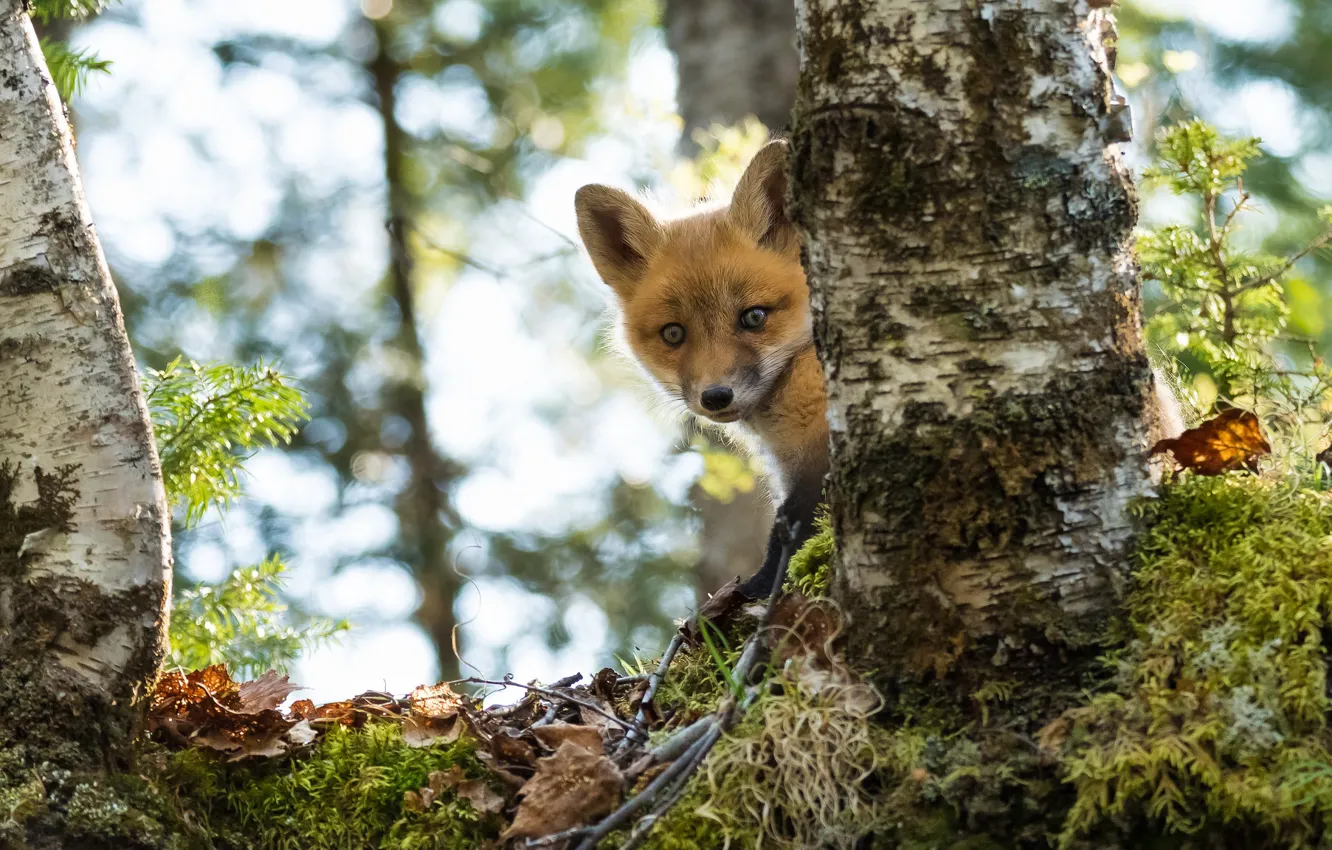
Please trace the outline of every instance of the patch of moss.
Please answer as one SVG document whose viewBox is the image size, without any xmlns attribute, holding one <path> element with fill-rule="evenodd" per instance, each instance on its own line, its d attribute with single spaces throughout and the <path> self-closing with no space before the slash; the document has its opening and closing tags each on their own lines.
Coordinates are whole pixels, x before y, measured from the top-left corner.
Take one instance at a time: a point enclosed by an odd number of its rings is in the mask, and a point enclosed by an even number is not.
<svg viewBox="0 0 1332 850">
<path fill-rule="evenodd" d="M 306 850 L 310 848 L 393 848 L 397 850 L 466 850 L 498 836 L 498 819 L 474 811 L 469 802 L 446 792 L 423 813 L 407 809 L 403 795 L 429 785 L 429 773 L 457 766 L 471 779 L 488 775 L 468 740 L 422 748 L 407 747 L 396 724 L 371 723 L 359 730 L 332 729 L 310 754 L 286 760 L 228 764 L 205 752 L 190 749 L 172 755 L 162 780 L 176 792 L 184 822 L 195 824 L 199 837 L 208 837 L 212 846 L 282 850 Z"/>
<path fill-rule="evenodd" d="M 792 556 L 788 568 L 787 587 L 811 597 L 825 595 L 830 577 L 831 566 L 835 556 L 835 541 L 829 516 L 823 510 L 815 520 L 816 533 Z"/>
<path fill-rule="evenodd" d="M 1315 847 L 1320 845 L 1332 811 L 1332 733 L 1328 730 L 1327 637 L 1332 631 L 1332 502 L 1326 494 L 1303 489 L 1293 482 L 1234 475 L 1221 478 L 1187 478 L 1165 488 L 1160 499 L 1140 505 L 1144 527 L 1121 645 L 1103 659 L 1116 673 L 1113 690 L 1097 695 L 1050 727 L 1046 736 L 1059 742 L 1062 772 L 1079 793 L 1063 830 L 1063 843 L 1116 826 L 1132 835 L 1158 834 L 1247 836 L 1248 846 Z"/>
<path fill-rule="evenodd" d="M 92 839 L 118 846 L 157 848 L 184 847 L 183 836 L 176 835 L 172 841 L 168 841 L 168 829 L 152 798 L 141 800 L 134 798 L 143 796 L 98 780 L 77 783 L 62 807 L 67 834 L 75 837 Z"/>
</svg>

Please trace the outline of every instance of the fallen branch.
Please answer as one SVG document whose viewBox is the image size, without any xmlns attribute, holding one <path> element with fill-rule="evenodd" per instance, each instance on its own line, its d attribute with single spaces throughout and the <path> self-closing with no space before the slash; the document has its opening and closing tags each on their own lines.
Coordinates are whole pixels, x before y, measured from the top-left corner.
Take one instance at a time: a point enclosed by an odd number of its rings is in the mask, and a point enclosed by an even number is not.
<svg viewBox="0 0 1332 850">
<path fill-rule="evenodd" d="M 514 681 L 507 675 L 504 680 L 490 680 L 477 677 L 470 677 L 451 681 L 446 684 L 479 684 L 520 688 L 540 694 L 554 701 L 559 701 L 585 708 L 613 722 L 626 730 L 631 730 L 633 725 L 593 703 L 574 696 L 538 686 L 522 684 Z M 575 681 L 581 678 L 581 673 L 571 679 Z"/>
<path fill-rule="evenodd" d="M 594 850 L 606 836 L 626 825 L 635 813 L 649 804 L 659 800 L 658 805 L 638 821 L 621 850 L 636 848 L 649 836 L 657 821 L 668 813 L 683 795 L 689 781 L 700 767 L 713 747 L 741 716 L 758 691 L 752 688 L 747 690 L 743 701 L 730 694 L 712 715 L 686 729 L 681 737 L 699 735 L 669 767 L 651 781 L 644 790 L 627 801 L 586 833 L 576 850 Z M 736 683 L 746 682 L 755 666 L 784 583 L 798 527 L 784 527 L 783 551 L 768 602 L 754 632 L 747 640 L 732 677 Z M 660 681 L 669 665 L 662 663 L 653 675 Z M 650 761 L 645 765 L 635 764 L 639 774 L 654 762 Z"/>
</svg>

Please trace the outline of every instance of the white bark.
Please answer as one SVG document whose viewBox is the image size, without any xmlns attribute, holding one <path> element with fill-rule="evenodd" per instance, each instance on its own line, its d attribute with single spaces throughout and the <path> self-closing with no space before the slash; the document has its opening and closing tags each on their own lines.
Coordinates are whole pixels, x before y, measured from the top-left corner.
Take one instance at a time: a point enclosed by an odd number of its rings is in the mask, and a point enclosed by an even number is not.
<svg viewBox="0 0 1332 850">
<path fill-rule="evenodd" d="M 171 574 L 169 519 L 158 461 L 115 290 L 91 222 L 78 175 L 70 130 L 21 0 L 0 0 L 0 465 L 0 476 L 14 486 L 12 495 L 0 488 L 0 535 L 6 550 L 0 552 L 0 647 L 9 670 L 20 655 L 43 676 L 124 704 L 139 695 L 160 657 Z M 71 467 L 67 480 L 73 499 L 67 511 L 55 509 L 37 493 L 37 469 L 49 475 Z M 51 630 L 37 643 L 32 631 Z"/>
<path fill-rule="evenodd" d="M 1085 0 L 802 0 L 797 4 L 802 66 L 794 135 L 793 188 L 795 217 L 807 233 L 809 279 L 830 396 L 833 513 L 841 551 L 834 592 L 859 620 L 860 644 L 889 672 L 951 669 L 966 652 L 1001 665 L 1011 655 L 1084 639 L 1114 601 L 1131 532 L 1127 504 L 1149 484 L 1145 456 L 1152 383 L 1142 347 L 1138 280 L 1126 243 L 1136 214 L 1134 197 L 1116 147 L 1127 117 L 1113 95 L 1103 38 L 1108 12 Z"/>
</svg>

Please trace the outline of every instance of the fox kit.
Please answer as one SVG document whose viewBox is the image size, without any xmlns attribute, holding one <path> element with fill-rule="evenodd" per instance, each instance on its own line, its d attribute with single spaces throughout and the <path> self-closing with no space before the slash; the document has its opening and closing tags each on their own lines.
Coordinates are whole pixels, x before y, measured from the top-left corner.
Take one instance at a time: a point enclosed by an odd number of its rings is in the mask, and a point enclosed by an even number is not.
<svg viewBox="0 0 1332 850">
<path fill-rule="evenodd" d="M 598 185 L 583 186 L 574 198 L 580 235 L 598 272 L 617 298 L 621 334 L 633 356 L 665 394 L 708 423 L 736 423 L 760 445 L 773 472 L 770 487 L 779 510 L 762 569 L 741 587 L 752 599 L 770 594 L 783 547 L 782 520 L 797 530 L 796 547 L 811 535 L 829 461 L 825 379 L 814 348 L 807 284 L 800 259 L 801 237 L 784 213 L 786 142 L 773 140 L 756 154 L 741 178 L 729 206 L 662 222 L 624 191 Z"/>
</svg>

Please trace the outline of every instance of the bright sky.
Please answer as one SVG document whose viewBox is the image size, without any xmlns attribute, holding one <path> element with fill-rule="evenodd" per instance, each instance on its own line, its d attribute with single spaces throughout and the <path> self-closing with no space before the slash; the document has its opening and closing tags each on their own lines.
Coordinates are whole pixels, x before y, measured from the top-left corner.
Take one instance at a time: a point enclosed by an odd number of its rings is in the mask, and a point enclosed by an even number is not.
<svg viewBox="0 0 1332 850">
<path fill-rule="evenodd" d="M 313 191 L 348 180 L 360 190 L 346 203 L 336 243 L 302 271 L 322 296 L 312 308 L 355 322 L 358 301 L 382 271 L 384 248 L 378 183 L 381 145 L 376 117 L 367 106 L 329 107 L 302 94 L 299 69 L 280 65 L 225 74 L 208 48 L 221 35 L 264 30 L 319 45 L 336 38 L 359 9 L 355 0 L 125 0 L 141 27 L 123 23 L 124 12 L 108 15 L 81 33 L 78 40 L 114 63 L 112 75 L 95 77 L 78 103 L 81 161 L 94 216 L 113 262 L 128 270 L 163 263 L 175 247 L 167 216 L 201 232 L 220 225 L 248 237 L 261 233 L 281 201 L 281 179 L 292 171 Z M 470 524 L 481 528 L 558 527 L 561 516 L 596 509 L 595 498 L 614 469 L 630 480 L 656 480 L 680 495 L 697 470 L 693 457 L 667 459 L 674 429 L 651 412 L 645 392 L 608 384 L 566 344 L 585 316 L 532 316 L 514 283 L 470 270 L 431 304 L 423 321 L 430 354 L 434 437 L 446 451 L 483 467 L 459 492 L 459 506 Z M 402 692 L 435 676 L 432 649 L 417 628 L 402 621 L 418 603 L 413 582 L 397 569 L 367 561 L 328 577 L 337 553 L 371 546 L 395 534 L 394 518 L 386 508 L 366 504 L 334 525 L 324 517 L 334 495 L 331 481 L 274 451 L 254 459 L 248 496 L 300 518 L 292 588 L 320 610 L 366 623 L 341 643 L 305 658 L 293 676 L 317 699 L 337 699 L 370 687 Z M 627 185 L 636 165 L 668 162 L 674 141 L 672 124 L 631 116 L 661 115 L 673 108 L 673 59 L 658 39 L 639 46 L 621 112 L 605 116 L 614 133 L 592 146 L 587 159 L 564 162 L 539 180 L 526 211 L 568 238 L 576 238 L 571 200 L 575 188 L 590 181 Z M 604 659 L 605 618 L 588 602 L 562 613 L 573 640 L 562 653 L 549 652 L 541 635 L 523 633 L 530 614 L 551 604 L 506 581 L 484 580 L 470 588 L 459 605 L 472 663 L 491 676 L 513 673 L 520 680 L 556 672 L 593 672 Z M 1283 0 L 1152 0 L 1151 5 L 1191 15 L 1224 36 L 1259 39 L 1278 37 L 1291 25 Z M 1239 93 L 1238 129 L 1261 127 L 1273 149 L 1293 149 L 1300 139 L 1294 98 L 1278 86 L 1252 86 Z M 224 544 L 196 549 L 188 567 L 200 577 L 217 578 L 230 564 L 262 558 L 258 535 L 244 521 L 227 523 Z M 500 266 L 512 261 L 517 244 L 538 255 L 560 245 L 559 237 L 531 227 L 515 230 L 504 213 L 488 223 L 475 251 Z M 468 112 L 467 94 L 442 98 L 406 92 L 404 120 L 427 123 Z M 202 319 L 188 329 L 192 356 L 205 360 L 228 356 L 223 330 Z M 532 414 L 538 406 L 571 402 L 580 417 L 565 428 L 550 428 Z M 441 13 L 453 28 L 476 26 L 474 0 L 451 0 Z M 578 290 L 592 306 L 601 290 L 586 263 L 578 263 Z M 326 91 L 344 90 L 352 84 L 332 67 L 316 83 Z M 494 648 L 509 643 L 508 666 L 500 670 Z"/>
</svg>

